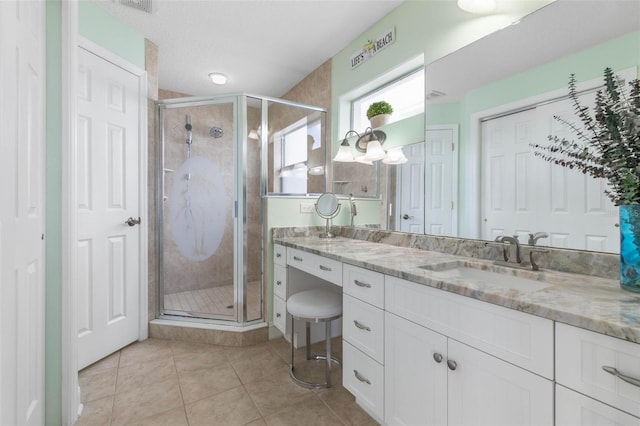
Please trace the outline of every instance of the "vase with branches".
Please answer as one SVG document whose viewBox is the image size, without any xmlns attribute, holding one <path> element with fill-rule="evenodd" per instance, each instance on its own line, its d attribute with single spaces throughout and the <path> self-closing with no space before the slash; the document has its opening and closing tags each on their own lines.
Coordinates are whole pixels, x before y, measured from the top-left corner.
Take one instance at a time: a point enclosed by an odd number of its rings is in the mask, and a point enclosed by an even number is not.
<svg viewBox="0 0 640 426">
<path fill-rule="evenodd" d="M 640 79 L 629 81 L 627 89 L 611 68 L 605 68 L 604 73 L 604 83 L 602 88 L 596 92 L 595 104 L 592 109 L 580 102 L 575 74 L 570 75 L 569 86 L 569 96 L 581 125 L 558 116 L 553 118 L 570 129 L 576 139 L 569 139 L 552 135 L 548 136 L 549 144 L 531 144 L 535 155 L 551 163 L 580 171 L 595 178 L 605 179 L 608 185 L 604 192 L 615 205 L 620 207 L 621 252 L 621 283 L 623 287 L 640 293 Z"/>
</svg>

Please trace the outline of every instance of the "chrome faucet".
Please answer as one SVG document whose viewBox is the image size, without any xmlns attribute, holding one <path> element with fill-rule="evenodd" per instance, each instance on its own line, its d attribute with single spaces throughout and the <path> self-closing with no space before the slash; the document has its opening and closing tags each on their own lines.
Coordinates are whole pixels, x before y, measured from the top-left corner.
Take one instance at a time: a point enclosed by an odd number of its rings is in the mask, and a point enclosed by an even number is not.
<svg viewBox="0 0 640 426">
<path fill-rule="evenodd" d="M 499 236 L 494 240 L 497 242 L 510 244 L 503 248 L 503 257 L 505 263 L 521 265 L 522 261 L 518 236 L 514 235 L 513 237 L 509 236 Z"/>
<path fill-rule="evenodd" d="M 357 210 L 355 202 L 352 193 L 350 193 L 349 196 L 350 213 L 351 217 L 351 221 L 350 226 L 354 227 L 354 218 L 357 214 Z"/>
<path fill-rule="evenodd" d="M 540 269 L 534 258 L 534 253 L 547 253 L 547 250 L 537 248 L 535 245 L 539 239 L 548 237 L 548 234 L 544 232 L 540 232 L 533 234 L 529 234 L 528 246 L 530 246 L 528 255 L 529 259 L 528 261 L 523 261 L 522 256 L 521 247 L 517 236 L 500 236 L 496 237 L 495 241 L 506 245 L 503 248 L 503 260 L 496 261 L 497 264 L 514 267 L 530 269 L 536 271 Z"/>
</svg>

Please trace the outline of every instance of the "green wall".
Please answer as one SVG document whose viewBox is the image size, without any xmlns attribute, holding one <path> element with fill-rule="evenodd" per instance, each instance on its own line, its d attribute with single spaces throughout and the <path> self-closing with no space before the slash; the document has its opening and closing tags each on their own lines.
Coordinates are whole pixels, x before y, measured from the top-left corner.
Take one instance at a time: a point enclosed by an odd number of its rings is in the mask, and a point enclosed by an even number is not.
<svg viewBox="0 0 640 426">
<path fill-rule="evenodd" d="M 61 396 L 62 374 L 62 256 L 62 110 L 61 80 L 62 52 L 61 25 L 61 0 L 48 0 L 46 4 L 46 122 L 45 127 L 46 149 L 46 180 L 45 195 L 46 199 L 45 278 L 45 354 L 45 424 L 53 426 L 61 424 L 62 401 Z"/>
<path fill-rule="evenodd" d="M 341 136 L 350 128 L 349 102 L 354 98 L 376 87 L 392 78 L 434 61 L 478 39 L 506 26 L 550 2 L 550 0 L 510 2 L 504 6 L 503 13 L 487 16 L 473 15 L 459 10 L 454 1 L 406 1 L 379 21 L 332 58 L 332 130 L 333 152 L 337 150 Z M 394 25 L 396 30 L 396 41 L 385 49 L 352 71 L 349 58 L 369 40 L 376 37 L 386 29 Z M 406 121 L 405 126 L 421 126 L 417 129 L 406 129 L 407 134 L 424 133 L 424 116 L 421 120 Z M 415 140 L 405 140 L 402 145 L 415 142 Z"/>
<path fill-rule="evenodd" d="M 132 29 L 118 20 L 96 5 L 87 1 L 80 1 L 78 4 L 78 11 L 79 17 L 78 30 L 80 35 L 88 39 L 123 58 L 124 59 L 142 69 L 145 68 L 145 39 Z"/>
</svg>

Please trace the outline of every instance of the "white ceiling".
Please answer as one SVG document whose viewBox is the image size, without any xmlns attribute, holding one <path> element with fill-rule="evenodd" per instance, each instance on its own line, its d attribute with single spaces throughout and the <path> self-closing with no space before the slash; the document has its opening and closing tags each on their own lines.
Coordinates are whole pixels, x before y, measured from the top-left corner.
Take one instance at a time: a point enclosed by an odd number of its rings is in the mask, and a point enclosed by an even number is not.
<svg viewBox="0 0 640 426">
<path fill-rule="evenodd" d="M 311 72 L 354 40 L 380 19 L 401 4 L 402 0 L 153 0 L 152 14 L 122 5 L 116 0 L 93 0 L 98 5 L 159 47 L 159 88 L 200 96 L 242 92 L 275 97 L 281 96 Z M 223 72 L 231 78 L 226 86 L 215 86 L 208 78 L 209 72 Z"/>
</svg>

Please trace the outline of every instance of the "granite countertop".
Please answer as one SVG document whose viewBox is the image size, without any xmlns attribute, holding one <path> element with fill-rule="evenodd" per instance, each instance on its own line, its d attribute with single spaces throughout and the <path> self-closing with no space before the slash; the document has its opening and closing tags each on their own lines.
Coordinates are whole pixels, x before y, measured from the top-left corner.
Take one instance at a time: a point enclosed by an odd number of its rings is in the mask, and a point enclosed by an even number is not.
<svg viewBox="0 0 640 426">
<path fill-rule="evenodd" d="M 502 306 L 579 327 L 640 344 L 640 295 L 622 290 L 618 281 L 592 276 L 543 270 L 538 272 L 520 269 L 496 266 L 493 261 L 464 257 L 424 250 L 339 237 L 331 240 L 321 239 L 317 237 L 285 237 L 274 238 L 274 242 L 371 270 Z M 518 288 L 448 275 L 446 269 L 452 266 L 466 266 L 487 271 L 500 271 L 505 274 L 542 282 L 541 288 Z"/>
</svg>

